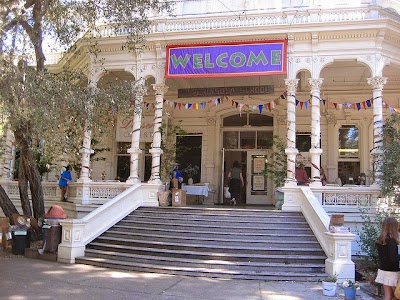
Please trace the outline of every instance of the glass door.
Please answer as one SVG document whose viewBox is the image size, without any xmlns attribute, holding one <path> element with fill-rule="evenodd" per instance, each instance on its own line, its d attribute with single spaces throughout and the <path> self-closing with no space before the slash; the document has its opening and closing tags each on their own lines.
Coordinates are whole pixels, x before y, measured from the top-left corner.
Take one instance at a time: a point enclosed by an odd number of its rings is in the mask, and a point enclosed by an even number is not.
<svg viewBox="0 0 400 300">
<path fill-rule="evenodd" d="M 246 188 L 247 186 L 246 195 L 246 203 L 256 205 L 272 205 L 272 197 L 273 193 L 271 180 L 262 172 L 265 170 L 265 165 L 269 158 L 269 151 L 262 150 L 264 151 L 247 151 L 247 165 Z"/>
</svg>

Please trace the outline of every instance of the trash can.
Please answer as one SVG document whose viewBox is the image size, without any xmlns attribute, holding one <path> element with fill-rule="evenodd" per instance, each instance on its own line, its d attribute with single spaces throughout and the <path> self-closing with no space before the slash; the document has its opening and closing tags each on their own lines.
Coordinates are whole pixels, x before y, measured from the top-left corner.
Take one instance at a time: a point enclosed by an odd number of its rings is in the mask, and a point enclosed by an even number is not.
<svg viewBox="0 0 400 300">
<path fill-rule="evenodd" d="M 61 224 L 60 226 L 59 221 L 66 218 L 68 216 L 64 212 L 63 208 L 58 205 L 52 205 L 44 216 L 46 218 L 42 226 L 44 247 L 43 247 L 42 251 L 47 252 L 56 253 L 58 250 L 58 246 L 61 242 L 62 230 Z"/>
<path fill-rule="evenodd" d="M 45 231 L 45 240 L 44 251 L 54 253 L 58 251 L 58 246 L 61 242 L 62 227 L 58 224 L 51 224 L 53 225 L 47 224 L 43 224 L 43 228 Z"/>
<path fill-rule="evenodd" d="M 28 230 L 13 230 L 11 231 L 12 237 L 12 253 L 16 255 L 24 255 L 25 253 L 25 249 L 30 247 L 30 234 Z"/>
</svg>

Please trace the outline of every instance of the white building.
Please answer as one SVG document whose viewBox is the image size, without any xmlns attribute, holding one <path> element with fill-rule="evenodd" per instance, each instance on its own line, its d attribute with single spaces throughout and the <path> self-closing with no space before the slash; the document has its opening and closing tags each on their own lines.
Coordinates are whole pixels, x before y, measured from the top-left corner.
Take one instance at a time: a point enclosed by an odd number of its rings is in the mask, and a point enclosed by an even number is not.
<svg viewBox="0 0 400 300">
<path fill-rule="evenodd" d="M 329 211 L 357 212 L 355 205 L 361 202 L 374 203 L 378 190 L 373 184 L 375 175 L 371 155 L 381 142 L 380 136 L 384 119 L 400 106 L 399 90 L 400 70 L 400 2 L 387 0 L 283 1 L 218 1 L 194 0 L 176 2 L 175 16 L 154 15 L 152 31 L 147 37 L 146 50 L 129 53 L 123 46 L 126 38 L 123 34 L 109 38 L 110 31 L 106 28 L 99 28 L 100 59 L 104 62 L 102 66 L 98 65 L 83 51 L 77 56 L 66 56 L 59 60 L 54 55 L 55 69 L 68 65 L 87 65 L 89 79 L 98 84 L 114 78 L 130 79 L 143 87 L 135 100 L 143 103 L 143 116 L 136 115 L 129 119 L 119 119 L 114 131 L 109 135 L 106 146 L 112 148 L 103 162 L 89 163 L 88 152 L 84 153 L 83 166 L 93 168 L 92 177 L 84 169 L 73 194 L 75 204 L 100 203 L 120 192 L 119 183 L 99 182 L 102 173 L 107 174 L 105 179 L 112 180 L 117 177 L 128 181 L 124 188 L 134 183 L 147 182 L 158 186 L 163 183 L 160 175 L 161 135 L 158 129 L 162 121 L 182 127 L 187 133 L 177 139 L 198 149 L 181 159 L 182 166 L 197 165 L 201 168 L 195 182 L 208 183 L 211 191 L 207 203 L 224 203 L 222 189 L 226 185 L 227 173 L 235 160 L 240 162 L 245 179 L 245 190 L 239 204 L 254 205 L 274 205 L 276 201 L 273 181 L 261 173 L 272 149 L 265 139 L 277 134 L 287 145 L 286 151 L 288 164 L 284 210 L 305 210 L 294 177 L 296 162 L 303 161 L 311 179 L 310 187 L 319 202 Z M 319 176 L 320 168 L 324 168 L 329 183 L 334 183 L 338 176 L 348 188 L 322 187 Z M 353 187 L 361 173 L 366 173 L 366 187 Z M 77 51 L 85 46 L 78 43 Z M 90 145 L 90 135 L 85 141 Z"/>
</svg>

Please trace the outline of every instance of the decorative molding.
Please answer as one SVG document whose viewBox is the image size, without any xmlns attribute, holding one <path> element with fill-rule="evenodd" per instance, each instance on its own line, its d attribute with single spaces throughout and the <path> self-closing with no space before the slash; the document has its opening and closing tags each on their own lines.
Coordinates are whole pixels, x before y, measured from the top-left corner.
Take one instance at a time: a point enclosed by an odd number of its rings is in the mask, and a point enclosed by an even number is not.
<svg viewBox="0 0 400 300">
<path fill-rule="evenodd" d="M 155 89 L 155 94 L 158 95 L 164 95 L 168 90 L 168 86 L 164 85 L 166 84 L 161 83 L 159 84 L 152 84 L 154 91 Z"/>
<path fill-rule="evenodd" d="M 300 79 L 285 79 L 285 85 L 288 93 L 294 93 L 296 92 L 299 80 Z"/>
<path fill-rule="evenodd" d="M 383 86 L 386 84 L 387 80 L 387 78 L 386 77 L 376 76 L 375 77 L 369 78 L 367 80 L 368 84 L 375 90 L 383 90 Z"/>
<path fill-rule="evenodd" d="M 321 89 L 321 87 L 323 82 L 323 78 L 309 78 L 309 84 L 311 88 L 311 92 L 315 91 L 313 90 L 320 91 Z"/>
<path fill-rule="evenodd" d="M 278 116 L 277 119 L 278 125 L 286 125 L 287 123 L 287 117 L 285 116 Z"/>
<path fill-rule="evenodd" d="M 206 122 L 207 122 L 207 126 L 216 126 L 216 118 L 214 117 L 207 117 Z"/>
</svg>

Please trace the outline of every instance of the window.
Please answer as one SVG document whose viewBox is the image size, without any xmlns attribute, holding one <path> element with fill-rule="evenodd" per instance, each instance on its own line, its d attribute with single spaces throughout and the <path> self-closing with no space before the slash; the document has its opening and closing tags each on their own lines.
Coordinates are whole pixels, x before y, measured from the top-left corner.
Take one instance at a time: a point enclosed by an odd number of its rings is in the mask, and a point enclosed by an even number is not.
<svg viewBox="0 0 400 300">
<path fill-rule="evenodd" d="M 299 152 L 309 152 L 309 151 L 311 147 L 311 134 L 307 132 L 305 133 L 297 133 L 296 136 L 296 148 L 297 148 Z"/>
<path fill-rule="evenodd" d="M 126 181 L 126 180 L 130 175 L 130 154 L 126 151 L 131 147 L 131 143 L 127 142 L 118 142 L 117 147 L 117 178 L 121 181 Z"/>
<path fill-rule="evenodd" d="M 341 157 L 358 158 L 359 156 L 359 132 L 358 128 L 354 125 L 343 125 L 339 130 L 339 156 Z"/>
<path fill-rule="evenodd" d="M 273 131 L 254 131 L 244 130 L 242 131 L 225 131 L 223 134 L 223 147 L 226 149 L 270 149 L 272 146 Z"/>
<path fill-rule="evenodd" d="M 197 183 L 201 181 L 201 165 L 202 143 L 202 136 L 196 135 L 188 135 L 184 136 L 177 136 L 176 142 L 177 144 L 177 151 L 176 156 L 177 160 L 180 164 L 179 168 L 182 173 L 185 182 L 189 179 L 188 166 L 190 169 L 198 166 L 197 173 L 192 176 L 194 183 Z"/>
<path fill-rule="evenodd" d="M 265 115 L 259 114 L 243 113 L 241 114 L 235 115 L 223 118 L 223 126 L 226 127 L 258 126 L 273 126 L 273 117 Z"/>
</svg>

